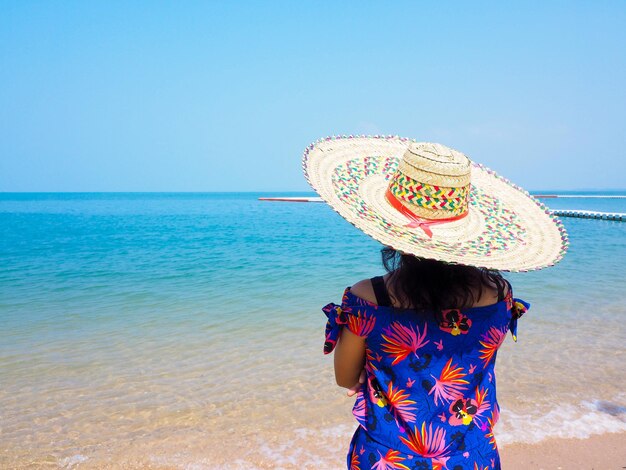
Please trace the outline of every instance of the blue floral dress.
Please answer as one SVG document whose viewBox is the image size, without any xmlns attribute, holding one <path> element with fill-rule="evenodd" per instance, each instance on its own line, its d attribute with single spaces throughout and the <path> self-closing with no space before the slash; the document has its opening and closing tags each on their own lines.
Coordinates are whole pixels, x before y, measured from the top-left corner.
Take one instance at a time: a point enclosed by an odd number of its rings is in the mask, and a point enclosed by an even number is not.
<svg viewBox="0 0 626 470">
<path fill-rule="evenodd" d="M 329 304 L 322 309 L 327 317 L 325 355 L 333 350 L 344 326 L 357 336 L 365 337 L 366 353 L 366 382 L 357 395 L 352 412 L 359 424 L 351 440 L 347 461 L 349 470 L 420 469 L 474 470 L 500 469 L 500 462 L 493 431 L 499 415 L 494 368 L 497 352 L 509 330 L 515 340 L 517 320 L 530 305 L 512 297 L 511 288 L 503 301 L 489 306 L 424 313 L 376 305 L 355 296 L 348 287 L 344 293 L 341 305 Z"/>
</svg>

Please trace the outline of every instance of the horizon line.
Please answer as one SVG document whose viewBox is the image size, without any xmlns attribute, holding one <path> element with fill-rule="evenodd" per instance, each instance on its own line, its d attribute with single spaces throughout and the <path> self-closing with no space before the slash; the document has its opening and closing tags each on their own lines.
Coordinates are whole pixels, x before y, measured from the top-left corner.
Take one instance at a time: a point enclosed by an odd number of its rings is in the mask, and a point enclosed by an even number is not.
<svg viewBox="0 0 626 470">
<path fill-rule="evenodd" d="M 251 194 L 256 193 L 276 193 L 277 195 L 295 193 L 306 193 L 317 194 L 313 189 L 308 190 L 263 190 L 225 191 L 197 190 L 199 191 L 161 190 L 125 190 L 83 191 L 8 191 L 0 190 L 0 194 L 97 194 L 238 194 L 247 193 Z M 576 192 L 626 192 L 626 188 L 604 188 L 600 189 L 596 188 L 554 189 L 530 189 L 522 188 L 532 193 L 542 192 L 543 193 L 552 193 L 565 192 L 569 193 Z"/>
</svg>

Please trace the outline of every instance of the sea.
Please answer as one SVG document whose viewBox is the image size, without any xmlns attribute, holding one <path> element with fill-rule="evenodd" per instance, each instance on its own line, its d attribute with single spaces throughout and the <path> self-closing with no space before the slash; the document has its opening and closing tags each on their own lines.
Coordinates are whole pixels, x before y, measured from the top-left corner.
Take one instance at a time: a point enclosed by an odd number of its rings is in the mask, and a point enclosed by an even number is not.
<svg viewBox="0 0 626 470">
<path fill-rule="evenodd" d="M 261 196 L 314 196 L 308 193 L 0 193 L 0 468 L 141 468 L 172 469 L 341 468 L 356 424 L 350 413 L 353 402 L 334 382 L 332 356 L 322 355 L 325 317 L 320 308 L 330 302 L 339 302 L 345 286 L 381 273 L 380 244 L 352 227 L 323 203 L 259 202 Z M 520 320 L 517 344 L 508 337 L 497 358 L 498 391 L 502 414 L 495 433 L 500 448 L 518 442 L 533 443 L 554 437 L 571 438 L 626 431 L 626 222 L 562 218 L 571 240 L 568 254 L 557 266 L 536 272 L 508 274 L 516 296 L 532 303 L 529 312 Z M 559 198 L 543 200 L 551 208 L 626 212 L 626 198 Z"/>
</svg>

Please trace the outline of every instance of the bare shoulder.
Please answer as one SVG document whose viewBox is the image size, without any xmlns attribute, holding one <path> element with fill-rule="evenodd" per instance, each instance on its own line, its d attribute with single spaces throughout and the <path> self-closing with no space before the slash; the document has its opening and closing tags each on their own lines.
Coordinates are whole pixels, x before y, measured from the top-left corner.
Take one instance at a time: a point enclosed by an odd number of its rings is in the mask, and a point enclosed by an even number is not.
<svg viewBox="0 0 626 470">
<path fill-rule="evenodd" d="M 510 287 L 510 283 L 506 280 L 504 280 L 503 293 L 504 296 L 506 297 L 509 293 L 511 289 Z"/>
<path fill-rule="evenodd" d="M 489 284 L 485 285 L 481 296 L 477 303 L 474 306 L 478 307 L 491 305 L 497 303 L 499 300 L 499 293 L 498 286 L 494 283 L 490 282 Z M 507 282 L 504 282 L 502 289 L 502 293 L 505 298 L 508 293 L 509 289 Z"/>
<path fill-rule="evenodd" d="M 356 296 L 371 303 L 377 304 L 377 300 L 374 292 L 372 284 L 370 279 L 365 279 L 356 283 L 350 288 L 350 292 Z"/>
</svg>

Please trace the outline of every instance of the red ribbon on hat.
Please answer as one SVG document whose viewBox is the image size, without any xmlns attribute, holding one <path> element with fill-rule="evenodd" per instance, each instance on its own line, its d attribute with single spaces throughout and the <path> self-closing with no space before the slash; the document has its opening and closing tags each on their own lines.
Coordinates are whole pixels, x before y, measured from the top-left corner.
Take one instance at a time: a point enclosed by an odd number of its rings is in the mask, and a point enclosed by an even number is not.
<svg viewBox="0 0 626 470">
<path fill-rule="evenodd" d="M 385 196 L 387 200 L 392 206 L 406 217 L 411 222 L 404 226 L 412 228 L 418 227 L 422 229 L 430 239 L 432 237 L 432 233 L 430 226 L 446 223 L 462 219 L 462 218 L 466 217 L 469 211 L 466 211 L 460 215 L 448 218 L 436 219 L 428 219 L 418 216 L 401 203 L 399 199 L 388 189 L 386 190 Z"/>
</svg>

